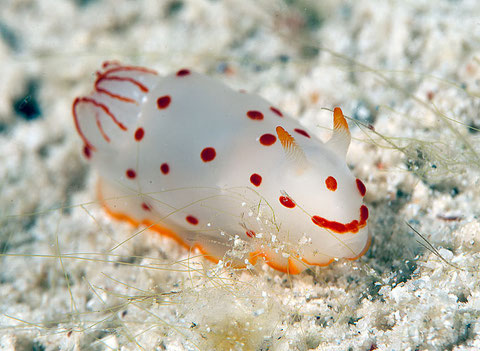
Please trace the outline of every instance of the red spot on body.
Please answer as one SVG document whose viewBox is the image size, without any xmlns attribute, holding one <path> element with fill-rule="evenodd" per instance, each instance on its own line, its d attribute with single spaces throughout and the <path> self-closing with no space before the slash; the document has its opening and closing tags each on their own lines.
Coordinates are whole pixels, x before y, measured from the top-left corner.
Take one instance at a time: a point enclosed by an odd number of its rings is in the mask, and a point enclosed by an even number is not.
<svg viewBox="0 0 480 351">
<path fill-rule="evenodd" d="M 304 130 L 299 128 L 295 128 L 294 131 L 308 138 L 310 138 L 310 135 Z"/>
<path fill-rule="evenodd" d="M 342 223 L 334 221 L 331 221 L 319 216 L 313 216 L 312 219 L 313 223 L 323 228 L 325 228 L 340 234 L 348 233 L 349 232 L 353 233 L 357 233 L 360 229 L 366 226 L 366 222 L 368 218 L 369 214 L 368 209 L 364 204 L 360 208 L 360 221 L 356 220 L 352 220 L 351 222 L 347 223 Z"/>
<path fill-rule="evenodd" d="M 140 128 L 137 129 L 135 133 L 135 140 L 137 141 L 141 141 L 143 139 L 144 135 L 144 129 L 140 127 Z"/>
<path fill-rule="evenodd" d="M 146 211 L 151 211 L 151 209 L 150 205 L 146 204 L 148 203 L 143 202 L 141 205 L 142 209 Z"/>
<path fill-rule="evenodd" d="M 136 177 L 136 173 L 135 170 L 131 169 L 127 169 L 126 174 L 127 177 L 131 179 L 134 179 Z"/>
<path fill-rule="evenodd" d="M 262 179 L 262 178 L 259 174 L 253 173 L 250 177 L 250 182 L 257 187 L 261 185 Z"/>
<path fill-rule="evenodd" d="M 292 199 L 286 196 L 280 196 L 279 199 L 280 203 L 284 206 L 288 208 L 294 208 L 296 206 Z"/>
<path fill-rule="evenodd" d="M 186 69 L 179 69 L 181 70 L 177 71 L 176 75 L 180 77 L 189 75 L 191 73 L 190 70 Z"/>
<path fill-rule="evenodd" d="M 157 100 L 157 105 L 159 109 L 164 109 L 168 107 L 171 102 L 171 97 L 168 95 L 164 95 L 166 96 L 159 97 Z"/>
<path fill-rule="evenodd" d="M 263 120 L 264 116 L 262 115 L 264 114 L 259 111 L 255 110 L 251 110 L 246 113 L 246 114 L 250 119 L 255 120 Z"/>
<path fill-rule="evenodd" d="M 170 169 L 168 164 L 167 163 L 163 163 L 162 165 L 161 163 L 160 169 L 162 173 L 166 175 L 167 174 L 168 174 Z"/>
<path fill-rule="evenodd" d="M 255 232 L 251 230 L 247 230 L 246 233 L 247 236 L 251 238 L 255 237 L 256 235 L 256 233 Z"/>
<path fill-rule="evenodd" d="M 85 145 L 83 148 L 83 153 L 86 158 L 89 159 L 91 158 L 91 149 L 87 146 L 89 145 Z"/>
<path fill-rule="evenodd" d="M 283 117 L 283 113 L 278 109 L 274 107 L 270 107 L 270 110 L 280 117 Z"/>
<path fill-rule="evenodd" d="M 206 147 L 208 148 L 204 148 L 201 153 L 201 159 L 205 162 L 209 162 L 213 160 L 216 156 L 216 152 L 214 148 L 212 147 Z"/>
<path fill-rule="evenodd" d="M 276 137 L 272 134 L 266 133 L 261 136 L 259 140 L 262 145 L 267 146 L 273 145 L 276 141 Z"/>
<path fill-rule="evenodd" d="M 360 209 L 360 222 L 366 222 L 369 216 L 369 212 L 367 207 L 364 205 L 362 205 Z"/>
<path fill-rule="evenodd" d="M 362 181 L 360 179 L 356 179 L 356 183 L 358 190 L 362 197 L 365 196 L 366 190 L 366 188 Z"/>
<path fill-rule="evenodd" d="M 191 224 L 193 225 L 197 225 L 199 221 L 198 220 L 197 218 L 191 215 L 189 215 L 186 217 L 186 221 Z"/>
<path fill-rule="evenodd" d="M 331 191 L 335 191 L 337 188 L 337 182 L 335 178 L 331 176 L 329 176 L 325 181 L 326 187 Z"/>
</svg>

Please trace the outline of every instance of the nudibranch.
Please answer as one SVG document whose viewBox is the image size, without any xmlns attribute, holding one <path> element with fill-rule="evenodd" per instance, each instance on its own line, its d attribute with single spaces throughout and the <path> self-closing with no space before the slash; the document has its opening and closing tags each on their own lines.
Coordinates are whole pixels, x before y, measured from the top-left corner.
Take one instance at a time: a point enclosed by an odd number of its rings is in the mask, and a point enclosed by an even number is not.
<svg viewBox="0 0 480 351">
<path fill-rule="evenodd" d="M 261 256 L 270 267 L 296 275 L 312 265 L 325 266 L 337 258 L 357 259 L 367 251 L 371 239 L 367 224 L 369 212 L 363 202 L 366 186 L 350 172 L 345 160 L 351 137 L 347 123 L 340 108 L 335 108 L 333 114 L 334 127 L 332 137 L 325 144 L 275 106 L 257 95 L 231 89 L 218 81 L 187 69 L 162 77 L 150 69 L 106 61 L 96 78 L 91 95 L 76 98 L 72 107 L 75 126 L 83 142 L 83 154 L 99 173 L 99 198 L 108 213 L 114 217 L 138 225 L 142 224 L 175 240 L 184 247 L 198 251 L 211 261 L 227 262 L 234 267 L 252 267 Z"/>
</svg>

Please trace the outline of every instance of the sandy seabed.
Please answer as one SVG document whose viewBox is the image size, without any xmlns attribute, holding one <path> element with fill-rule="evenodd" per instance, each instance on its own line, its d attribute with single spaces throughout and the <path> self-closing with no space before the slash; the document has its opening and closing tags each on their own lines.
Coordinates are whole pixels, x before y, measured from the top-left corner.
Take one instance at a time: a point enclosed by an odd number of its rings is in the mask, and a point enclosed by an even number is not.
<svg viewBox="0 0 480 351">
<path fill-rule="evenodd" d="M 0 15 L 0 302 L 0 350 L 8 350 L 396 350 L 480 350 L 480 279 L 479 275 L 480 223 L 479 144 L 480 34 L 478 1 L 321 1 L 97 0 L 3 0 Z M 96 201 L 96 176 L 81 156 L 82 145 L 73 125 L 70 107 L 75 96 L 90 92 L 96 71 L 105 59 L 154 68 L 163 75 L 185 66 L 215 77 L 229 85 L 258 93 L 280 107 L 325 141 L 331 129 L 331 113 L 321 108 L 340 106 L 349 117 L 353 140 L 346 160 L 356 176 L 365 181 L 373 242 L 367 254 L 357 261 L 338 261 L 325 268 L 316 268 L 292 277 L 259 264 L 254 270 L 237 271 L 213 265 L 164 238 L 109 218 Z"/>
</svg>

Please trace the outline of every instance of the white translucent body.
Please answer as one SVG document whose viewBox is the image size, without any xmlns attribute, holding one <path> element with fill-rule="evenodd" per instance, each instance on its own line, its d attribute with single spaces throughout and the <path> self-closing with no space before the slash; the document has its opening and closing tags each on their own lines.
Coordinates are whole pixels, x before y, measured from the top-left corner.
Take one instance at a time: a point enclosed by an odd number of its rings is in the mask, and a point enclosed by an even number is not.
<svg viewBox="0 0 480 351">
<path fill-rule="evenodd" d="M 285 271 L 303 271 L 309 264 L 326 265 L 334 258 L 356 258 L 369 244 L 368 226 L 364 226 L 357 232 L 338 233 L 315 224 L 311 216 L 320 216 L 331 221 L 346 223 L 359 219 L 359 212 L 363 202 L 355 181 L 344 160 L 313 135 L 309 138 L 294 132 L 295 128 L 305 129 L 288 116 L 281 117 L 270 109 L 274 105 L 255 95 L 234 91 L 216 80 L 194 73 L 179 77 L 174 74 L 163 77 L 135 70 L 120 70 L 114 74 L 124 80 L 106 79 L 98 85 L 118 96 L 134 98 L 138 103 L 125 102 L 102 92 L 95 92 L 89 97 L 108 107 L 110 112 L 128 129 L 122 131 L 102 109 L 90 103 L 80 103 L 76 108 L 80 130 L 93 148 L 89 159 L 101 176 L 100 189 L 105 206 L 112 212 L 125 215 L 137 222 L 147 221 L 171 229 L 189 246 L 198 246 L 214 258 L 228 260 L 240 266 L 257 255 L 263 256 L 272 267 Z M 292 136 L 308 160 L 307 167 L 300 167 L 282 145 L 276 133 L 276 126 L 280 126 Z M 211 162 L 204 162 L 199 155 L 206 146 L 216 149 L 216 156 Z M 262 145 L 258 139 L 265 133 L 277 136 L 276 142 L 269 146 Z M 171 97 L 171 104 L 165 109 L 158 109 L 157 98 L 167 95 Z M 297 205 L 293 208 L 284 207 L 279 200 L 279 196 L 287 196 Z M 248 118 L 246 114 L 250 110 L 261 111 L 264 117 L 261 121 Z M 148 87 L 149 92 L 144 92 L 123 78 L 132 78 Z M 325 181 L 330 176 L 336 179 L 338 188 L 334 191 L 327 189 Z M 249 178 L 254 172 L 263 178 L 260 186 L 253 185 Z M 139 127 L 144 129 L 144 136 L 139 142 L 133 135 Z M 126 175 L 126 169 L 135 169 L 136 177 L 130 180 Z M 164 162 L 169 165 L 169 174 L 163 174 L 159 168 Z M 95 116 L 99 119 L 109 142 L 101 134 Z M 186 216 L 194 216 L 199 222 L 193 225 L 186 220 Z"/>
</svg>

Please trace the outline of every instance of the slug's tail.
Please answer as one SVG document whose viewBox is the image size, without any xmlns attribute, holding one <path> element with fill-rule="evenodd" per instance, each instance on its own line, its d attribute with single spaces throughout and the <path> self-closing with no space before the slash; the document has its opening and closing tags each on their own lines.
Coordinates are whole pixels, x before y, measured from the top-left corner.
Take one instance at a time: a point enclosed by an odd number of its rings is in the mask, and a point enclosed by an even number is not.
<svg viewBox="0 0 480 351">
<path fill-rule="evenodd" d="M 72 109 L 75 126 L 84 143 L 84 153 L 87 158 L 99 148 L 107 146 L 111 143 L 119 142 L 121 136 L 135 125 L 140 112 L 140 104 L 142 100 L 156 82 L 157 72 L 146 68 L 133 66 L 124 66 L 116 62 L 104 62 L 102 71 L 98 71 L 93 92 L 88 96 L 75 98 Z"/>
</svg>

